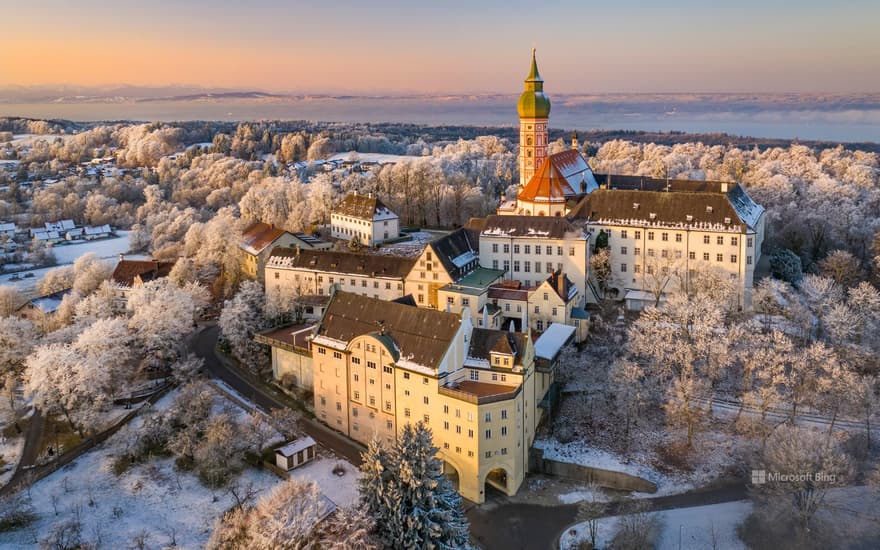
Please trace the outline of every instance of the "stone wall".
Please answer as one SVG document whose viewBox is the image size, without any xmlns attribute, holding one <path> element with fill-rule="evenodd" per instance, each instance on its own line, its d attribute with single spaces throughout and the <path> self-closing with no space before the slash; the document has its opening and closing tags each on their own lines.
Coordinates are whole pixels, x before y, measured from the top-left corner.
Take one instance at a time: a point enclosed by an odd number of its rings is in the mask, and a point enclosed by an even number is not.
<svg viewBox="0 0 880 550">
<path fill-rule="evenodd" d="M 594 483 L 601 487 L 625 491 L 630 491 L 646 493 L 654 493 L 658 490 L 654 483 L 640 477 L 621 472 L 586 466 L 544 458 L 543 449 L 531 448 L 529 456 L 529 472 L 545 474 L 586 483 Z"/>
</svg>

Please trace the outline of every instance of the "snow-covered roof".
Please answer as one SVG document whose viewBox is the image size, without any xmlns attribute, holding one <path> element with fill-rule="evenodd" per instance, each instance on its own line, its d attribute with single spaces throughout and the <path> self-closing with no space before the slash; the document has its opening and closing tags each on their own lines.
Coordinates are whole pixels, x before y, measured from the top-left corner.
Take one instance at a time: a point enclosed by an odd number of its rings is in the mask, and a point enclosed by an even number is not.
<svg viewBox="0 0 880 550">
<path fill-rule="evenodd" d="M 541 335 L 535 343 L 535 356 L 547 360 L 552 360 L 574 335 L 576 328 L 570 325 L 559 323 L 552 323 Z"/>
<path fill-rule="evenodd" d="M 275 454 L 279 454 L 285 457 L 289 457 L 294 455 L 300 451 L 304 450 L 310 447 L 316 446 L 315 440 L 309 436 L 305 436 L 289 443 L 277 449 Z"/>
<path fill-rule="evenodd" d="M 13 223 L 0 223 L 0 232 L 13 232 L 17 231 L 17 226 Z"/>
<path fill-rule="evenodd" d="M 100 226 L 89 226 L 84 228 L 85 235 L 98 235 L 107 234 L 111 233 L 111 228 L 109 224 L 105 224 Z"/>
<path fill-rule="evenodd" d="M 72 229 L 76 227 L 74 221 L 69 219 L 61 220 L 57 222 L 47 222 L 44 224 L 47 231 L 60 231 L 58 232 L 66 231 Z"/>
</svg>

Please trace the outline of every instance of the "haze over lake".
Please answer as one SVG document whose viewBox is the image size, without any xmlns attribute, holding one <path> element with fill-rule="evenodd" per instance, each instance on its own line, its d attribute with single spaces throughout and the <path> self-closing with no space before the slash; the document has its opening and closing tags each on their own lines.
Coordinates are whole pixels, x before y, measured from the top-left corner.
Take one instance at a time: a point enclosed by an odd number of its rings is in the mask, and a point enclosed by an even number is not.
<svg viewBox="0 0 880 550">
<path fill-rule="evenodd" d="M 880 141 L 880 97 L 876 94 L 844 95 L 770 94 L 627 94 L 567 95 L 553 95 L 552 124 L 554 128 L 589 130 L 593 129 L 663 131 L 680 131 L 692 133 L 724 133 L 754 137 L 838 141 L 843 142 Z M 220 94 L 197 93 L 185 96 L 146 97 L 118 96 L 72 96 L 33 98 L 0 97 L 0 116 L 17 116 L 39 118 L 61 118 L 79 121 L 112 120 L 173 121 L 178 120 L 251 120 L 272 119 L 359 122 L 396 122 L 433 125 L 511 126 L 516 124 L 515 96 L 502 94 L 433 96 L 388 96 L 274 95 L 247 92 Z"/>
</svg>

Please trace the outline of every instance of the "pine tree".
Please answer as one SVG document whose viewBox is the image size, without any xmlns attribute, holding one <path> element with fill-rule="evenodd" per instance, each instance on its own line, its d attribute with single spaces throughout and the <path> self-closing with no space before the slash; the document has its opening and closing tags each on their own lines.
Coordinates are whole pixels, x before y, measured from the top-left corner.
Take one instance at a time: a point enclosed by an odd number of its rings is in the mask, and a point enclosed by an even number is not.
<svg viewBox="0 0 880 550">
<path fill-rule="evenodd" d="M 406 425 L 394 445 L 386 449 L 376 439 L 369 445 L 364 457 L 360 482 L 361 501 L 369 514 L 375 519 L 378 533 L 385 547 L 402 549 L 419 548 L 438 548 L 446 550 L 470 548 L 468 541 L 468 524 L 462 508 L 461 498 L 442 472 L 442 464 L 436 456 L 439 448 L 433 447 L 431 431 L 420 422 L 416 426 Z"/>
</svg>

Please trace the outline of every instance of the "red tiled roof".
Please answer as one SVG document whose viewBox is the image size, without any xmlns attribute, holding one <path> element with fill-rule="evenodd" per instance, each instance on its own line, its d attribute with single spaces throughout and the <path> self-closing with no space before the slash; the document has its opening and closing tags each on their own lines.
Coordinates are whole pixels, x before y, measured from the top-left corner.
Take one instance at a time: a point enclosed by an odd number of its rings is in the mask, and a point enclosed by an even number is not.
<svg viewBox="0 0 880 550">
<path fill-rule="evenodd" d="M 566 178 L 554 162 L 545 161 L 539 170 L 524 187 L 517 197 L 520 200 L 546 202 L 565 202 L 566 197 L 572 196 L 576 194 L 569 184 Z"/>
<path fill-rule="evenodd" d="M 149 261 L 123 260 L 119 261 L 111 277 L 114 282 L 123 286 L 132 287 L 138 276 L 143 283 L 168 276 L 175 263 L 174 261 Z"/>
<path fill-rule="evenodd" d="M 251 254 L 258 254 L 285 233 L 285 231 L 272 225 L 261 222 L 257 222 L 246 229 L 242 232 L 241 247 Z"/>
</svg>

